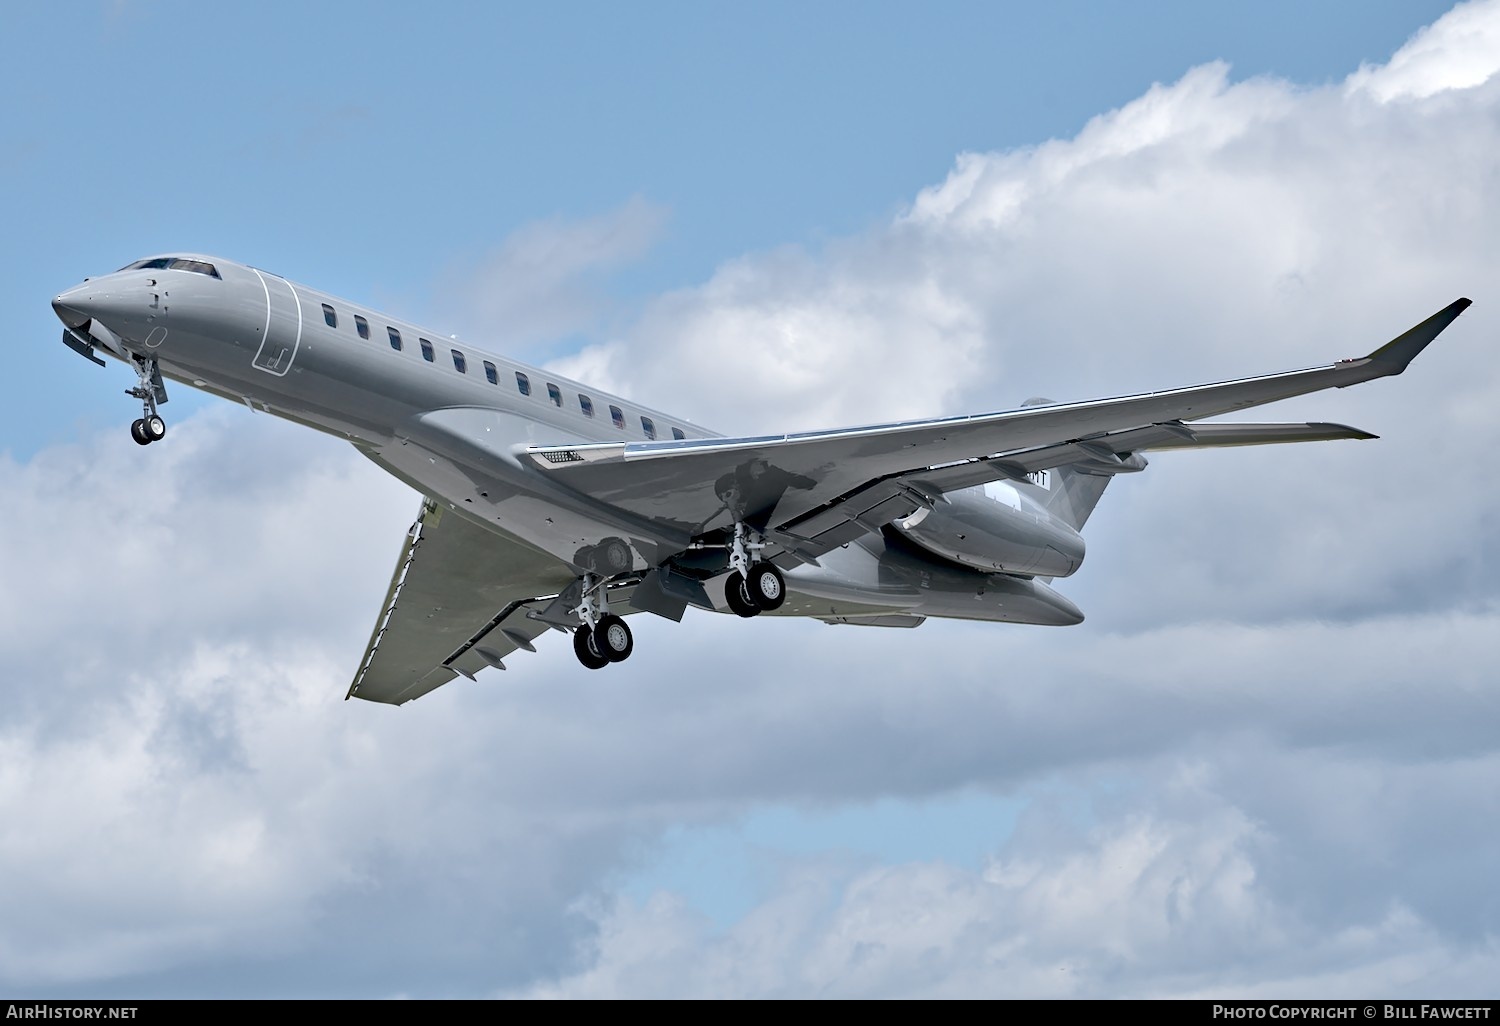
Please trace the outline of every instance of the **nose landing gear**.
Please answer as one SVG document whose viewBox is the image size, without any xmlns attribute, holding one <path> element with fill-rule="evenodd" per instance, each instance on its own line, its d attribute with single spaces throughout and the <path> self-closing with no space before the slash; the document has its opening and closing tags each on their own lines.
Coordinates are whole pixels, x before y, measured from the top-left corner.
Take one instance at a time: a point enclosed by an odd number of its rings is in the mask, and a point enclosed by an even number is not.
<svg viewBox="0 0 1500 1026">
<path fill-rule="evenodd" d="M 132 424 L 130 429 L 132 437 L 138 444 L 146 445 L 163 438 L 166 432 L 165 422 L 158 416 L 152 415 L 147 417 L 136 419 Z"/>
<path fill-rule="evenodd" d="M 127 395 L 142 401 L 144 415 L 133 422 L 130 429 L 132 438 L 139 444 L 143 446 L 162 439 L 166 433 L 165 421 L 158 415 L 157 405 L 168 400 L 157 359 L 153 357 L 147 358 L 131 357 L 140 381 L 136 387 L 126 390 Z"/>
</svg>

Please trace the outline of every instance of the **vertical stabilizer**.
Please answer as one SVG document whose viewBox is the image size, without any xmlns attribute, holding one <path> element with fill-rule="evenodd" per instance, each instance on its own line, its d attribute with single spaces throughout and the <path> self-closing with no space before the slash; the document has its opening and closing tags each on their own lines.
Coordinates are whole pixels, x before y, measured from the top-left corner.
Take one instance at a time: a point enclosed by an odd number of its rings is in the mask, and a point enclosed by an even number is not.
<svg viewBox="0 0 1500 1026">
<path fill-rule="evenodd" d="M 1050 514 L 1077 531 L 1081 531 L 1114 475 L 1124 472 L 1137 472 L 1146 468 L 1147 462 L 1139 453 L 1127 453 L 1122 456 L 1106 446 L 1081 441 L 1073 443 L 1079 450 L 1079 459 L 1048 471 L 1048 482 L 1042 503 Z M 1032 397 L 1022 404 L 1022 408 L 1053 404 L 1052 400 Z"/>
</svg>

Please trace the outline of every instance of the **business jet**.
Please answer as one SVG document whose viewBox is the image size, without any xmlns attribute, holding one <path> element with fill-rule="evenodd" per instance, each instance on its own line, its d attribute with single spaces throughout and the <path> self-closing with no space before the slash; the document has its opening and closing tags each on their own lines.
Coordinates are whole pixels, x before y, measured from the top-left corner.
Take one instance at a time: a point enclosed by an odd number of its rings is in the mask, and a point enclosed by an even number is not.
<svg viewBox="0 0 1500 1026">
<path fill-rule="evenodd" d="M 1144 470 L 1148 451 L 1377 437 L 1332 423 L 1196 423 L 1204 419 L 1312 392 L 1398 374 L 1471 303 L 1461 298 L 1366 356 L 1311 369 L 1073 404 L 1034 399 L 1012 411 L 797 433 L 725 438 L 676 417 L 239 263 L 206 255 L 174 254 L 143 259 L 69 289 L 52 300 L 68 348 L 104 367 L 103 353 L 133 368 L 142 412 L 129 431 L 142 447 L 163 441 L 167 378 L 341 438 L 424 496 L 347 696 L 398 705 L 504 661 L 552 629 L 571 634 L 578 662 L 594 670 L 628 659 L 635 645 L 625 614 L 647 612 L 680 622 L 688 606 L 746 617 L 773 612 L 850 625 L 914 628 L 930 617 L 1045 625 L 1079 624 L 1083 613 L 1051 584 L 1078 571 L 1086 553 L 1081 529 L 1114 476 Z"/>
</svg>

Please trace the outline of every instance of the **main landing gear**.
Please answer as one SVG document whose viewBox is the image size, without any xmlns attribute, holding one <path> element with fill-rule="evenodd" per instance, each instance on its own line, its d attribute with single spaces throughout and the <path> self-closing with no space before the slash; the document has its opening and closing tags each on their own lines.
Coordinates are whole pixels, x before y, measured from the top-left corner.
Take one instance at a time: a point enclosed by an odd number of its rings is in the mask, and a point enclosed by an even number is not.
<svg viewBox="0 0 1500 1026">
<path fill-rule="evenodd" d="M 139 444 L 143 446 L 162 439 L 166 433 L 165 421 L 157 413 L 157 403 L 166 401 L 166 395 L 157 360 L 153 358 L 144 359 L 132 357 L 132 361 L 137 371 L 139 382 L 136 387 L 126 390 L 127 395 L 141 400 L 143 407 L 143 416 L 132 423 L 130 430 L 132 438 Z"/>
<path fill-rule="evenodd" d="M 582 579 L 582 600 L 575 610 L 581 622 L 574 632 L 574 651 L 580 663 L 588 669 L 600 669 L 612 662 L 622 662 L 633 653 L 633 636 L 629 626 L 622 617 L 608 612 L 608 598 L 605 578 L 588 572 Z"/>
<path fill-rule="evenodd" d="M 779 608 L 785 600 L 785 582 L 780 571 L 773 563 L 756 559 L 764 545 L 763 541 L 752 541 L 750 531 L 742 522 L 736 522 L 730 549 L 731 572 L 725 580 L 725 599 L 731 611 L 742 617 L 750 617 Z"/>
<path fill-rule="evenodd" d="M 574 652 L 580 663 L 588 669 L 601 669 L 613 662 L 622 662 L 633 653 L 633 635 L 626 621 L 608 610 L 607 576 L 589 571 L 579 578 L 581 600 L 571 611 L 580 624 L 573 631 Z M 780 608 L 786 597 L 785 581 L 780 570 L 770 562 L 759 558 L 766 542 L 743 523 L 736 522 L 728 549 L 730 572 L 725 581 L 725 596 L 730 609 L 741 617 L 750 617 Z"/>
</svg>

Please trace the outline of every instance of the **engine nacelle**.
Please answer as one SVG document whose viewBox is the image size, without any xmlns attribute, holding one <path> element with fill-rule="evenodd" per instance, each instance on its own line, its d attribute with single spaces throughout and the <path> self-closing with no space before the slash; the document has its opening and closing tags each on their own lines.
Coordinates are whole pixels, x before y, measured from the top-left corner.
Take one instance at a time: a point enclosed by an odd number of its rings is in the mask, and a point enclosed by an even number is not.
<svg viewBox="0 0 1500 1026">
<path fill-rule="evenodd" d="M 1083 562 L 1086 547 L 1082 535 L 1001 481 L 946 494 L 932 509 L 924 509 L 893 523 L 902 537 L 943 558 L 982 571 L 1065 578 L 1075 572 Z"/>
</svg>

